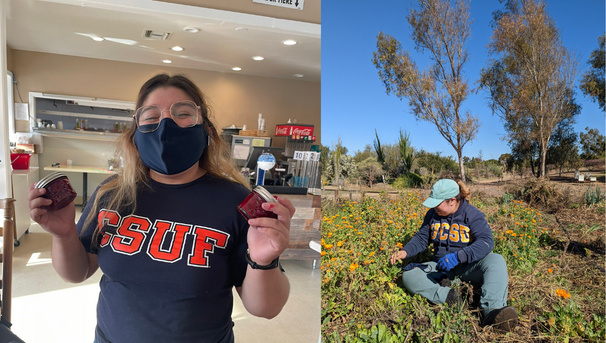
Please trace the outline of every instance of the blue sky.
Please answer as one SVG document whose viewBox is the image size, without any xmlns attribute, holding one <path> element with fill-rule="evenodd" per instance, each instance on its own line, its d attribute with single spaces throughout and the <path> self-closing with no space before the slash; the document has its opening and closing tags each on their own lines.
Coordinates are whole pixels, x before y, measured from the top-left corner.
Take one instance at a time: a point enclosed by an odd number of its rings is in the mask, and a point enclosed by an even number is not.
<svg viewBox="0 0 606 343">
<path fill-rule="evenodd" d="M 410 37 L 411 31 L 405 18 L 415 2 L 409 0 L 371 1 L 352 0 L 346 1 L 324 0 L 322 7 L 322 144 L 330 147 L 339 138 L 352 155 L 358 150 L 363 150 L 366 144 L 372 144 L 377 130 L 382 144 L 397 142 L 400 128 L 409 133 L 413 148 L 434 152 L 441 152 L 443 156 L 457 156 L 453 147 L 439 134 L 434 126 L 426 122 L 416 120 L 410 111 L 407 99 L 401 100 L 394 95 L 387 95 L 384 87 L 372 62 L 372 54 L 376 49 L 376 37 L 380 31 L 391 35 L 401 43 L 403 50 L 409 51 L 418 68 L 425 70 L 429 65 L 428 55 L 417 53 Z M 564 45 L 579 55 L 580 72 L 576 83 L 577 87 L 582 73 L 588 68 L 587 61 L 592 51 L 598 47 L 598 38 L 605 30 L 605 0 L 556 1 L 548 0 L 547 5 L 548 12 L 559 28 Z M 463 110 L 468 110 L 482 122 L 477 139 L 468 143 L 463 150 L 463 156 L 476 157 L 482 152 L 483 159 L 498 159 L 501 154 L 510 152 L 508 145 L 501 139 L 505 134 L 502 123 L 498 116 L 492 115 L 484 90 L 470 95 L 463 104 Z M 475 88 L 481 71 L 489 57 L 486 47 L 492 34 L 490 23 L 492 12 L 503 7 L 498 0 L 471 0 L 472 35 L 466 44 L 471 57 L 463 71 L 471 87 Z M 596 128 L 603 134 L 605 130 L 605 117 L 596 104 L 577 89 L 577 101 L 582 107 L 581 114 L 577 118 L 574 126 L 576 133 L 584 131 L 585 127 Z"/>
</svg>

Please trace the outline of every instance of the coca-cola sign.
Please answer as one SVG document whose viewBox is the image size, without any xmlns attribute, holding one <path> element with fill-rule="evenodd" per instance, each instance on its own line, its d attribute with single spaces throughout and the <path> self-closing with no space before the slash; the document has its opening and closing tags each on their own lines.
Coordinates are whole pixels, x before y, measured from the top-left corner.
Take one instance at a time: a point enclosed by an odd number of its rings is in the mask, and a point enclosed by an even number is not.
<svg viewBox="0 0 606 343">
<path fill-rule="evenodd" d="M 275 132 L 275 136 L 287 136 L 288 134 L 288 127 L 286 126 L 276 126 Z"/>
<path fill-rule="evenodd" d="M 306 128 L 302 129 L 296 127 L 292 129 L 291 135 L 310 136 L 311 134 L 312 129 L 310 128 Z"/>
<path fill-rule="evenodd" d="M 303 136 L 313 136 L 313 126 L 288 125 L 277 125 L 275 131 L 275 136 L 290 136 L 294 135 Z"/>
</svg>

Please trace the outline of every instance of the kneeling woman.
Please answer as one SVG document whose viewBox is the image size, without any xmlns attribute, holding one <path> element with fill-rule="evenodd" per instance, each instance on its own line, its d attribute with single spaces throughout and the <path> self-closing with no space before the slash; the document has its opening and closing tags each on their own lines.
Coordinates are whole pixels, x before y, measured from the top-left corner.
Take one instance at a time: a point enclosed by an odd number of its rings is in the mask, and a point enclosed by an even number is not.
<svg viewBox="0 0 606 343">
<path fill-rule="evenodd" d="M 493 235 L 483 213 L 467 201 L 470 191 L 464 184 L 448 179 L 441 179 L 433 185 L 429 198 L 422 204 L 431 209 L 426 213 L 422 226 L 412 239 L 399 251 L 393 254 L 390 261 L 393 265 L 399 260 L 412 257 L 425 250 L 431 242 L 434 247 L 434 261 L 418 264 L 408 264 L 402 276 L 403 284 L 410 292 L 424 296 L 433 303 L 456 303 L 459 294 L 449 287 L 443 287 L 439 282 L 444 276 L 453 281 L 457 276 L 460 280 L 469 282 L 476 287 L 481 287 L 480 307 L 484 316 L 481 326 L 492 325 L 498 330 L 510 331 L 516 326 L 518 318 L 517 310 L 506 304 L 507 297 L 508 277 L 506 262 L 502 256 L 491 252 L 494 246 Z"/>
</svg>

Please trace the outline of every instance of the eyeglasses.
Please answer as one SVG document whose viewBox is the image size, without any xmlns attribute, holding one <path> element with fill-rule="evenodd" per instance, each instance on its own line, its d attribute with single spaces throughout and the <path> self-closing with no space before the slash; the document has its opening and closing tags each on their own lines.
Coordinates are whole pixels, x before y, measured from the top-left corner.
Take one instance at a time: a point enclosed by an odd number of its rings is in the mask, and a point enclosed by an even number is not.
<svg viewBox="0 0 606 343">
<path fill-rule="evenodd" d="M 199 111 L 201 108 L 194 102 L 189 100 L 173 103 L 169 110 L 171 117 L 177 125 L 183 128 L 191 127 L 197 124 Z M 162 115 L 164 111 L 157 106 L 151 105 L 138 108 L 133 117 L 140 132 L 145 133 L 149 133 L 157 130 L 162 119 Z"/>
</svg>

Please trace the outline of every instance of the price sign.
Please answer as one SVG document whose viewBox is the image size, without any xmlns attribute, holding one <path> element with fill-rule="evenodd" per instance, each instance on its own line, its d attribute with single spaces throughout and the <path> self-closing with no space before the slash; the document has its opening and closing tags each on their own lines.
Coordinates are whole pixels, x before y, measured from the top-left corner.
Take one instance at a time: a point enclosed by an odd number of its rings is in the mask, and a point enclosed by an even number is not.
<svg viewBox="0 0 606 343">
<path fill-rule="evenodd" d="M 317 162 L 320 160 L 320 153 L 318 152 L 312 152 L 313 156 L 312 154 L 312 161 Z"/>
<path fill-rule="evenodd" d="M 302 151 L 295 151 L 294 154 L 293 159 L 298 160 L 305 160 L 306 158 L 306 152 Z"/>
</svg>

